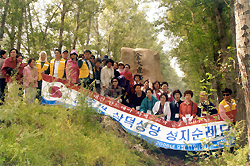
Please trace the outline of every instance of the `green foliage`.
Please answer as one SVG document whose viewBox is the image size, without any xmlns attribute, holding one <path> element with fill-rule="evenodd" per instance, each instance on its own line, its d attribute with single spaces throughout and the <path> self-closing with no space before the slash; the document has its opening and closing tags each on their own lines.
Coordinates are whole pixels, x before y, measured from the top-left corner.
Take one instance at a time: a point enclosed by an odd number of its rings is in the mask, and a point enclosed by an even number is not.
<svg viewBox="0 0 250 166">
<path fill-rule="evenodd" d="M 224 143 L 225 147 L 224 149 L 213 150 L 213 151 L 209 150 L 202 152 L 192 153 L 194 152 L 187 152 L 187 157 L 192 158 L 192 160 L 186 163 L 192 163 L 194 159 L 196 163 L 196 164 L 201 165 L 228 165 L 232 166 L 237 165 L 245 165 L 249 164 L 248 157 L 250 156 L 248 156 L 250 152 L 249 146 L 247 143 L 247 134 L 246 136 L 247 131 L 246 127 L 246 123 L 245 121 L 241 121 L 236 124 L 237 125 L 230 124 L 235 132 L 225 132 L 224 134 L 228 136 L 230 140 L 231 137 L 235 137 L 235 142 L 234 140 L 235 145 L 233 147 L 225 146 L 228 145 L 227 142 Z"/>
<path fill-rule="evenodd" d="M 233 52 L 227 50 L 232 48 L 230 25 L 230 7 L 227 5 L 228 1 L 220 0 L 216 1 L 198 0 L 188 0 L 190 1 L 182 0 L 178 1 L 174 0 L 161 0 L 161 5 L 166 11 L 161 19 L 156 22 L 156 25 L 160 25 L 166 31 L 168 36 L 175 36 L 180 39 L 178 46 L 169 52 L 169 57 L 176 57 L 180 66 L 186 77 L 183 80 L 187 89 L 193 90 L 196 95 L 195 98 L 197 98 L 202 85 L 199 80 L 208 79 L 206 73 L 210 73 L 216 78 L 211 83 L 212 89 L 217 89 L 217 95 L 214 99 L 218 96 L 220 101 L 222 98 L 220 92 L 225 82 L 225 75 L 230 72 L 228 69 L 228 63 L 226 62 L 229 57 L 233 56 Z"/>
</svg>

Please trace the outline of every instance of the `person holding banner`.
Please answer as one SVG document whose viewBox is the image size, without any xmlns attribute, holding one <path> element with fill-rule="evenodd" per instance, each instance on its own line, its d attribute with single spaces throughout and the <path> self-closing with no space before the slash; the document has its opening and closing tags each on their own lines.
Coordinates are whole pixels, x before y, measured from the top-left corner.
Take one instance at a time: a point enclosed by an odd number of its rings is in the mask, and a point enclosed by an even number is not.
<svg viewBox="0 0 250 166">
<path fill-rule="evenodd" d="M 105 91 L 105 92 L 104 96 L 107 97 L 111 98 L 113 100 L 118 102 L 121 97 L 122 93 L 122 89 L 119 85 L 118 87 L 118 82 L 119 82 L 118 78 L 114 77 L 111 81 L 112 85 L 108 87 Z"/>
<path fill-rule="evenodd" d="M 224 88 L 226 89 L 223 89 L 222 94 L 223 92 L 223 97 L 224 99 L 220 102 L 219 107 L 219 114 L 223 120 L 229 120 L 231 122 L 235 123 L 236 121 L 236 116 L 232 114 L 230 116 L 229 112 L 233 111 L 237 111 L 236 105 L 237 107 L 235 100 L 230 98 L 232 97 L 232 90 L 228 88 Z M 234 116 L 231 116 L 232 115 Z"/>
<path fill-rule="evenodd" d="M 213 114 L 217 114 L 217 110 L 213 103 L 212 102 L 208 100 L 207 92 L 203 91 L 201 92 L 200 93 L 200 97 L 201 103 L 198 104 L 197 115 L 199 117 L 204 117 L 208 114 L 213 115 Z"/>
<path fill-rule="evenodd" d="M 65 67 L 65 59 L 61 58 L 61 51 L 59 49 L 55 49 L 54 54 L 55 52 L 55 59 L 52 59 L 50 62 L 50 66 L 49 70 L 50 76 L 51 76 L 62 79 L 62 78 L 66 78 Z"/>
<path fill-rule="evenodd" d="M 151 114 L 152 114 L 152 110 L 156 102 L 159 101 L 158 99 L 153 96 L 152 97 L 153 91 L 151 88 L 148 88 L 146 91 L 146 96 L 143 100 L 140 107 L 140 112 Z"/>
<path fill-rule="evenodd" d="M 179 115 L 179 111 L 180 105 L 184 102 L 181 100 L 182 94 L 178 88 L 177 90 L 175 90 L 173 91 L 174 101 L 173 100 L 170 104 L 171 115 L 171 119 L 170 120 L 178 122 L 180 119 Z"/>
<path fill-rule="evenodd" d="M 159 115 L 160 117 L 161 118 L 162 118 L 167 121 L 170 121 L 171 116 L 170 105 L 169 107 L 169 102 L 167 102 L 168 99 L 168 95 L 166 93 L 162 93 L 164 94 L 161 94 L 159 98 L 160 98 L 160 101 L 157 101 L 154 106 L 152 110 L 153 114 L 155 115 Z"/>
<path fill-rule="evenodd" d="M 47 55 L 45 51 L 41 51 L 39 55 L 39 60 L 36 61 L 36 67 L 38 71 L 38 82 L 37 93 L 37 97 L 40 101 L 41 96 L 42 86 L 42 73 L 49 74 L 47 71 L 48 71 L 49 67 L 49 62 L 47 60 Z"/>
<path fill-rule="evenodd" d="M 139 111 L 140 111 L 140 107 L 143 100 L 146 96 L 145 92 L 141 91 L 141 86 L 140 84 L 136 84 L 134 85 L 135 93 L 133 93 L 131 103 L 131 108 L 136 110 Z"/>
<path fill-rule="evenodd" d="M 180 106 L 179 114 L 180 118 L 184 123 L 191 122 L 192 122 L 193 118 L 195 118 L 197 111 L 197 104 L 190 99 L 193 97 L 193 92 L 190 90 L 186 90 L 184 93 L 185 100 Z"/>
</svg>

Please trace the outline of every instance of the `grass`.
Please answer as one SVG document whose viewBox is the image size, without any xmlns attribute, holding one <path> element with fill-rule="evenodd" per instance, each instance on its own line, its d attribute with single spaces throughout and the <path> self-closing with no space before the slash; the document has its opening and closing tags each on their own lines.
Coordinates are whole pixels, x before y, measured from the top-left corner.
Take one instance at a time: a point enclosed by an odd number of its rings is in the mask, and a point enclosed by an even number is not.
<svg viewBox="0 0 250 166">
<path fill-rule="evenodd" d="M 37 103 L 29 105 L 18 99 L 7 103 L 0 107 L 0 118 L 1 122 L 0 135 L 0 165 L 157 165 L 157 161 L 148 156 L 146 156 L 132 148 L 131 142 L 137 140 L 132 136 L 126 136 L 126 138 L 119 137 L 118 131 L 104 128 L 98 120 L 102 116 L 95 113 L 83 103 L 83 104 L 75 108 L 67 109 L 62 106 L 42 106 Z"/>
</svg>

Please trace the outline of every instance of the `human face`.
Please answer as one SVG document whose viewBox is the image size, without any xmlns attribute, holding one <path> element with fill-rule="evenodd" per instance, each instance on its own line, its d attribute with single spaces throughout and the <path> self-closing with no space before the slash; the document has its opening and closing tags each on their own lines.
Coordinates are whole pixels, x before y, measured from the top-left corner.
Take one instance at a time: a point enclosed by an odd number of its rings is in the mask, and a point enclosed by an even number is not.
<svg viewBox="0 0 250 166">
<path fill-rule="evenodd" d="M 101 64 L 100 62 L 96 62 L 95 64 L 96 68 L 98 68 L 102 65 Z"/>
<path fill-rule="evenodd" d="M 22 61 L 22 56 L 19 56 L 18 59 Z"/>
<path fill-rule="evenodd" d="M 191 98 L 191 94 L 186 94 L 185 97 L 185 101 L 189 103 L 190 102 L 192 97 Z"/>
<path fill-rule="evenodd" d="M 161 104 L 162 103 L 165 103 L 166 102 L 166 98 L 163 94 L 160 99 Z"/>
<path fill-rule="evenodd" d="M 112 63 L 110 62 L 108 62 L 107 65 L 108 68 L 111 68 L 112 67 Z"/>
<path fill-rule="evenodd" d="M 10 53 L 10 57 L 13 59 L 16 59 L 16 54 L 17 56 L 16 50 L 12 50 Z"/>
<path fill-rule="evenodd" d="M 114 68 L 114 70 L 118 68 L 117 63 L 114 63 L 113 70 Z"/>
<path fill-rule="evenodd" d="M 59 51 L 55 51 L 55 58 L 56 60 L 60 60 L 61 59 L 61 55 Z"/>
<path fill-rule="evenodd" d="M 136 86 L 135 91 L 136 93 L 140 93 L 141 91 L 141 87 L 140 86 Z"/>
<path fill-rule="evenodd" d="M 175 93 L 174 97 L 177 102 L 180 98 L 180 94 L 179 93 Z"/>
<path fill-rule="evenodd" d="M 3 57 L 1 58 L 6 59 L 7 56 L 6 53 L 3 55 L 1 56 Z"/>
<path fill-rule="evenodd" d="M 70 56 L 72 60 L 76 60 L 77 56 L 76 54 L 73 54 Z"/>
<path fill-rule="evenodd" d="M 118 84 L 118 80 L 117 79 L 113 79 L 112 85 L 113 84 L 115 86 L 119 85 Z"/>
<path fill-rule="evenodd" d="M 65 51 L 62 55 L 63 59 L 67 60 L 69 54 L 67 54 L 69 53 Z"/>
<path fill-rule="evenodd" d="M 84 56 L 86 60 L 90 60 L 91 54 L 89 52 L 85 52 L 84 55 Z"/>
<path fill-rule="evenodd" d="M 226 101 L 230 101 L 231 99 L 232 93 L 231 95 L 228 93 L 223 93 L 223 97 Z"/>
<path fill-rule="evenodd" d="M 32 69 L 35 65 L 35 61 L 33 59 L 29 65 Z"/>
<path fill-rule="evenodd" d="M 129 70 L 129 66 L 126 65 L 125 67 L 125 71 L 128 72 Z"/>
<path fill-rule="evenodd" d="M 203 102 L 207 100 L 207 96 L 205 92 L 201 92 L 200 94 L 200 98 L 201 102 Z"/>
<path fill-rule="evenodd" d="M 46 57 L 46 54 L 45 53 L 41 53 L 41 61 L 45 61 Z"/>
<path fill-rule="evenodd" d="M 90 59 L 93 64 L 95 62 L 95 58 L 93 57 L 90 58 Z"/>
<path fill-rule="evenodd" d="M 155 90 L 159 90 L 159 83 L 155 83 L 154 86 Z"/>
<path fill-rule="evenodd" d="M 162 87 L 163 92 L 167 92 L 168 86 L 165 84 L 163 84 Z"/>
<path fill-rule="evenodd" d="M 146 89 L 149 88 L 149 82 L 147 80 L 144 84 L 144 86 Z"/>
<path fill-rule="evenodd" d="M 140 77 L 138 76 L 136 76 L 135 79 L 136 82 L 139 82 L 140 81 Z"/>
<path fill-rule="evenodd" d="M 149 90 L 148 89 L 146 95 L 150 100 L 152 96 L 152 92 Z"/>
<path fill-rule="evenodd" d="M 119 64 L 119 69 L 124 69 L 124 65 L 123 64 Z"/>
</svg>

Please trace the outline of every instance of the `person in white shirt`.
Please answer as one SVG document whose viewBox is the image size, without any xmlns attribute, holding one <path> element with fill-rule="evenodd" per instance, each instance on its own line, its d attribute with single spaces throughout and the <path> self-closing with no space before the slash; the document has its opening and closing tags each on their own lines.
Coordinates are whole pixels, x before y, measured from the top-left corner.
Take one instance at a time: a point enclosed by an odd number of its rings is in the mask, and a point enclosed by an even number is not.
<svg viewBox="0 0 250 166">
<path fill-rule="evenodd" d="M 114 65 L 114 61 L 110 59 L 109 58 L 106 62 L 106 66 L 102 68 L 101 75 L 101 82 L 102 90 L 101 94 L 104 94 L 104 92 L 106 89 L 107 88 L 110 86 L 111 82 L 111 80 L 114 76 L 114 69 L 111 67 Z"/>
<path fill-rule="evenodd" d="M 161 94 L 159 98 L 160 98 L 160 101 L 156 102 L 152 110 L 154 115 L 159 115 L 160 117 L 161 118 L 162 118 L 167 121 L 170 121 L 171 116 L 170 105 L 169 107 L 169 102 L 167 102 L 168 98 L 168 95 L 166 93 L 162 93 L 164 94 Z"/>
</svg>

